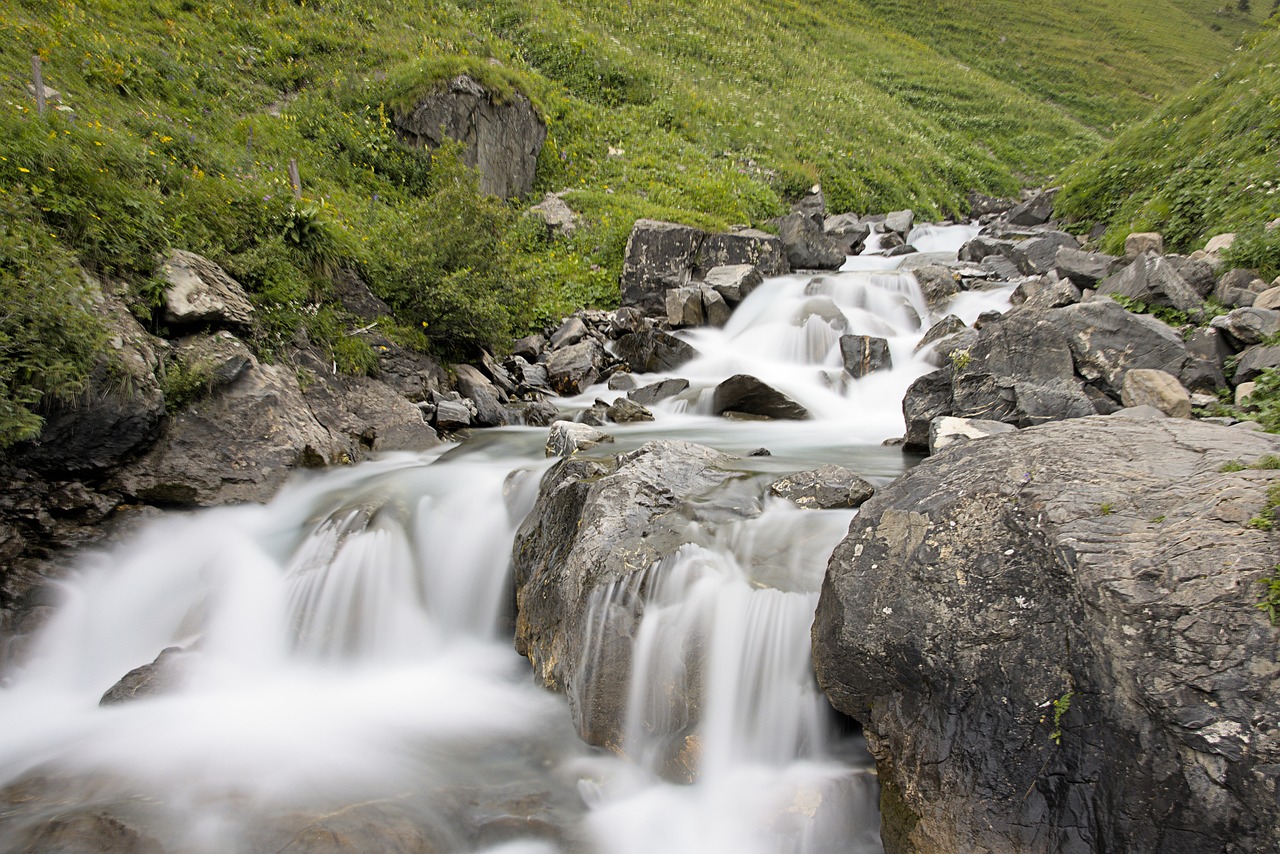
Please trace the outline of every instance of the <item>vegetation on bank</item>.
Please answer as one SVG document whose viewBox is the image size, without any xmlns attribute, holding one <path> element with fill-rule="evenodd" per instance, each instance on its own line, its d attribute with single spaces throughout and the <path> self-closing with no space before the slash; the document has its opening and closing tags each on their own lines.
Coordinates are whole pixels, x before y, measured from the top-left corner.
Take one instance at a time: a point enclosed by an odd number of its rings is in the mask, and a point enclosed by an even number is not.
<svg viewBox="0 0 1280 854">
<path fill-rule="evenodd" d="M 1255 269 L 1268 279 L 1280 273 L 1280 231 L 1265 231 L 1265 224 L 1280 214 L 1280 25 L 1273 22 L 1254 35 L 1226 66 L 1124 132 L 1097 155 L 1072 167 L 1063 175 L 1063 188 L 1056 205 L 1057 213 L 1087 224 L 1100 223 L 1108 225 L 1102 248 L 1117 252 L 1130 231 L 1160 231 L 1171 250 L 1191 251 L 1215 233 L 1238 231 L 1238 241 L 1226 258 L 1230 263 Z"/>
<path fill-rule="evenodd" d="M 960 211 L 968 189 L 1003 195 L 1040 181 L 1100 143 L 1102 135 L 1223 59 L 1249 18 L 1196 0 L 1141 0 L 1098 13 L 1123 23 L 1136 14 L 1161 23 L 1156 31 L 1094 23 L 1087 36 L 1094 60 L 1072 70 L 1064 50 L 1047 50 L 1081 25 L 1078 15 L 1053 8 L 1031 16 L 1014 0 L 926 15 L 890 2 L 716 2 L 553 0 L 216 0 L 151 0 L 142 6 L 117 0 L 17 0 L 0 11 L 0 277 L 7 307 L 0 328 L 0 447 L 34 434 L 42 396 L 73 397 L 82 389 L 101 335 L 77 266 L 128 287 L 137 314 L 150 322 L 164 289 L 153 277 L 157 258 L 172 246 L 198 252 L 221 264 L 249 290 L 261 320 L 251 343 L 263 358 L 281 358 L 301 336 L 327 349 L 347 372 L 376 371 L 376 358 L 334 299 L 334 276 L 357 274 L 396 311 L 380 332 L 448 354 L 497 345 L 585 305 L 611 306 L 630 225 L 642 215 L 713 227 L 765 221 L 811 184 L 821 182 L 834 209 L 866 212 L 910 206 L 929 217 Z M 466 70 L 502 97 L 517 88 L 530 95 L 550 127 L 533 195 L 562 190 L 583 221 L 573 237 L 552 239 L 515 204 L 484 197 L 453 151 L 414 151 L 397 140 L 390 118 L 441 81 Z M 62 96 L 40 117 L 31 91 L 31 54 L 39 55 L 46 84 Z M 299 161 L 304 198 L 295 200 L 285 171 L 291 157 Z M 1101 94 L 1078 104 L 1064 89 L 1079 85 Z M 965 43 L 975 22 L 992 28 L 990 37 Z"/>
</svg>

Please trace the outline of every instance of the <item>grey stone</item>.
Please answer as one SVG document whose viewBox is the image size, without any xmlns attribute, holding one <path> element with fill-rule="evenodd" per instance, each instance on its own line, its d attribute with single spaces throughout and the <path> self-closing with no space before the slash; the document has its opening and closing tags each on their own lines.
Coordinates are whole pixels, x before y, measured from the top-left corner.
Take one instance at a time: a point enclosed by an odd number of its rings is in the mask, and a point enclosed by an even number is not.
<svg viewBox="0 0 1280 854">
<path fill-rule="evenodd" d="M 712 327 L 721 328 L 725 326 L 731 317 L 732 311 L 724 298 L 714 289 L 703 286 L 700 290 L 703 312 L 707 324 Z"/>
<path fill-rule="evenodd" d="M 804 509 L 832 509 L 857 507 L 870 498 L 875 490 L 873 485 L 855 473 L 841 466 L 828 464 L 811 471 L 805 471 L 779 478 L 772 483 L 769 490 L 772 495 L 788 500 Z"/>
<path fill-rule="evenodd" d="M 794 213 L 784 217 L 778 222 L 779 234 L 791 269 L 838 269 L 845 261 L 845 253 L 833 238 L 826 237 L 820 221 L 804 214 Z"/>
<path fill-rule="evenodd" d="M 1263 309 L 1255 307 L 1242 307 L 1233 310 L 1227 314 L 1213 318 L 1211 327 L 1225 333 L 1232 342 L 1241 347 L 1260 343 L 1280 333 L 1280 311 Z"/>
<path fill-rule="evenodd" d="M 520 412 L 521 422 L 528 426 L 549 427 L 561 418 L 561 413 L 555 405 L 544 399 L 537 399 L 524 404 Z"/>
<path fill-rule="evenodd" d="M 701 292 L 697 287 L 683 287 L 667 290 L 665 295 L 666 315 L 667 323 L 673 328 L 693 326 L 701 326 L 705 321 Z"/>
<path fill-rule="evenodd" d="M 607 387 L 611 390 L 629 391 L 637 388 L 637 382 L 632 374 L 620 371 L 615 373 L 610 376 L 607 382 Z"/>
<path fill-rule="evenodd" d="M 1253 303 L 1253 307 L 1261 309 L 1272 310 L 1280 309 L 1280 287 L 1271 287 L 1257 295 Z"/>
<path fill-rule="evenodd" d="M 926 265 L 912 271 L 931 310 L 936 310 L 950 301 L 961 290 L 959 277 L 952 269 L 939 265 Z"/>
<path fill-rule="evenodd" d="M 1141 255 L 1129 266 L 1098 284 L 1098 293 L 1108 295 L 1114 294 L 1150 305 L 1171 307 L 1195 315 L 1204 309 L 1204 300 L 1177 272 L 1163 257 L 1148 253 Z"/>
<path fill-rule="evenodd" d="M 887 339 L 860 335 L 843 335 L 839 340 L 844 370 L 855 380 L 875 371 L 892 369 L 892 359 Z"/>
<path fill-rule="evenodd" d="M 571 234 L 576 230 L 578 217 L 560 195 L 548 192 L 540 203 L 529 208 L 527 215 L 536 216 L 544 222 L 550 235 L 567 236 Z"/>
<path fill-rule="evenodd" d="M 236 331 L 248 331 L 252 326 L 254 310 L 242 286 L 228 275 L 220 266 L 194 253 L 174 249 L 161 266 L 160 275 L 166 282 L 165 302 L 162 315 L 164 323 L 174 332 L 204 327 L 224 328 Z"/>
<path fill-rule="evenodd" d="M 1273 787 L 1280 745 L 1268 723 L 1280 714 L 1280 667 L 1273 656 L 1278 631 L 1256 607 L 1261 583 L 1280 561 L 1280 539 L 1247 526 L 1265 503 L 1272 472 L 1222 472 L 1223 464 L 1280 452 L 1280 438 L 1182 419 L 1145 420 L 1094 417 L 1052 424 L 971 442 L 913 468 L 866 502 L 830 561 L 813 628 L 816 676 L 835 707 L 861 723 L 879 770 L 883 838 L 898 851 L 1210 852 L 1274 850 L 1280 843 L 1280 806 Z"/>
<path fill-rule="evenodd" d="M 638 373 L 653 373 L 673 370 L 697 357 L 697 351 L 689 344 L 665 332 L 655 329 L 647 329 L 642 331 L 625 335 L 618 339 L 614 346 L 615 354 L 630 366 L 631 370 Z"/>
<path fill-rule="evenodd" d="M 1136 257 L 1150 252 L 1161 256 L 1164 251 L 1164 244 L 1162 235 L 1155 232 L 1144 232 L 1142 233 L 1130 233 L 1125 240 L 1125 255 L 1129 257 Z"/>
<path fill-rule="evenodd" d="M 548 358 L 546 365 L 550 384 L 560 395 L 574 395 L 580 393 L 599 379 L 604 355 L 603 349 L 598 342 L 590 339 L 553 351 Z"/>
<path fill-rule="evenodd" d="M 723 415 L 727 413 L 754 416 L 773 419 L 804 420 L 811 417 L 807 409 L 781 392 L 750 375 L 738 374 L 723 381 L 715 389 L 712 400 L 712 414 Z"/>
<path fill-rule="evenodd" d="M 904 444 L 905 450 L 928 451 L 931 424 L 935 418 L 952 414 L 954 407 L 951 370 L 947 368 L 923 375 L 912 383 L 905 394 L 902 405 L 906 429 Z"/>
<path fill-rule="evenodd" d="M 475 424 L 489 427 L 506 425 L 509 421 L 503 405 L 507 396 L 495 386 L 475 366 L 464 364 L 453 365 L 458 391 L 474 403 L 476 410 Z"/>
<path fill-rule="evenodd" d="M 539 356 L 547 346 L 547 340 L 540 334 L 533 334 L 516 340 L 512 345 L 512 354 L 523 358 L 530 362 L 536 362 Z"/>
<path fill-rule="evenodd" d="M 904 238 L 904 240 L 908 237 L 914 224 L 914 212 L 909 209 L 887 213 L 885 217 L 884 225 L 887 230 L 891 232 L 895 232 Z"/>
<path fill-rule="evenodd" d="M 1077 371 L 1086 381 L 1094 384 L 1111 396 L 1118 399 L 1123 371 L 1135 368 L 1155 368 L 1176 375 L 1180 373 L 1188 357 L 1186 345 L 1178 332 L 1151 316 L 1129 313 L 1111 299 L 1099 298 L 1075 305 L 1054 309 L 1046 313 L 1048 319 L 1062 331 L 1069 343 Z"/>
<path fill-rule="evenodd" d="M 138 667 L 126 674 L 101 697 L 99 705 L 105 706 L 128 702 L 136 699 L 166 694 L 178 689 L 184 684 L 190 654 L 179 647 L 168 647 L 161 651 L 153 662 Z"/>
<path fill-rule="evenodd" d="M 1011 295 L 1011 304 L 1029 309 L 1050 309 L 1081 302 L 1082 293 L 1079 287 L 1070 279 L 1040 276 L 1026 279 L 1018 284 Z"/>
<path fill-rule="evenodd" d="M 749 264 L 717 266 L 707 271 L 703 283 L 716 292 L 729 304 L 735 305 L 744 299 L 764 281 L 759 269 Z"/>
<path fill-rule="evenodd" d="M 1009 256 L 1018 266 L 1023 275 L 1041 275 L 1053 271 L 1057 264 L 1057 258 L 1059 250 L 1075 251 L 1079 249 L 1079 243 L 1074 236 L 1063 232 L 1050 231 L 1023 241 L 1010 248 Z"/>
<path fill-rule="evenodd" d="M 646 408 L 628 397 L 620 397 L 607 407 L 607 417 L 612 421 L 618 423 L 629 423 L 653 421 L 655 416 Z"/>
<path fill-rule="evenodd" d="M 1234 377 L 1235 383 L 1242 383 L 1257 379 L 1265 369 L 1280 367 L 1280 345 L 1255 345 L 1244 350 L 1239 357 Z"/>
<path fill-rule="evenodd" d="M 545 124 L 527 97 L 518 91 L 505 100 L 497 99 L 474 79 L 463 73 L 419 101 L 406 113 L 398 113 L 392 118 L 396 130 L 413 144 L 436 148 L 451 139 L 462 143 L 464 163 L 480 172 L 480 190 L 485 194 L 507 198 L 522 196 L 532 191 L 537 164 L 547 133 Z"/>
<path fill-rule="evenodd" d="M 553 350 L 579 343 L 587 336 L 588 331 L 586 325 L 580 317 L 572 316 L 565 319 L 552 335 L 548 346 Z"/>
<path fill-rule="evenodd" d="M 1062 246 L 1057 249 L 1054 259 L 1054 270 L 1063 278 L 1069 279 L 1079 288 L 1093 287 L 1100 281 L 1108 277 L 1117 259 L 1113 256 L 1100 253 L 1088 252 L 1068 246 Z"/>
<path fill-rule="evenodd" d="M 968 328 L 962 319 L 955 315 L 947 315 L 932 326 L 928 330 L 918 343 L 914 351 L 918 352 L 940 340 Z"/>
<path fill-rule="evenodd" d="M 550 457 L 567 457 L 579 450 L 587 449 L 602 443 L 613 442 L 614 438 L 590 425 L 566 421 L 556 421 L 551 426 L 545 448 L 545 456 Z"/>
<path fill-rule="evenodd" d="M 1013 208 L 1007 216 L 1007 220 L 1011 225 L 1026 226 L 1039 225 L 1047 222 L 1051 219 L 1053 211 L 1053 204 L 1058 191 L 1054 188 L 1039 193 Z"/>
<path fill-rule="evenodd" d="M 1002 433 L 1010 432 L 1017 429 L 1013 425 L 998 421 L 948 416 L 941 416 L 932 420 L 929 429 L 928 449 L 930 454 L 935 454 L 945 449 L 968 441 Z"/>
<path fill-rule="evenodd" d="M 1173 418 L 1189 418 L 1191 414 L 1191 402 L 1189 392 L 1184 388 L 1176 377 L 1164 371 L 1149 369 L 1132 369 L 1124 374 L 1121 391 L 1121 400 L 1125 407 L 1150 406 Z"/>
<path fill-rule="evenodd" d="M 451 432 L 469 427 L 473 423 L 474 414 L 471 407 L 461 400 L 441 400 L 436 403 L 435 425 L 438 430 L 445 432 Z"/>
<path fill-rule="evenodd" d="M 628 393 L 628 397 L 634 401 L 644 406 L 650 406 L 660 401 L 679 394 L 688 389 L 690 385 L 689 380 L 677 378 L 670 378 L 638 388 Z"/>
</svg>

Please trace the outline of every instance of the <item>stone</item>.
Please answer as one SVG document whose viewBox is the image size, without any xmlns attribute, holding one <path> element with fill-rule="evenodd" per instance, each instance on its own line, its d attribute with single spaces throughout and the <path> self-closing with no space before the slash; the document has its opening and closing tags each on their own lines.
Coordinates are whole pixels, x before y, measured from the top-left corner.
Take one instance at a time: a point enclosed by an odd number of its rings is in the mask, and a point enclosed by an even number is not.
<svg viewBox="0 0 1280 854">
<path fill-rule="evenodd" d="M 522 423 L 528 426 L 549 427 L 557 421 L 561 420 L 561 413 L 555 405 L 544 399 L 537 399 L 524 404 L 520 412 L 520 416 Z"/>
<path fill-rule="evenodd" d="M 473 402 L 476 410 L 475 423 L 480 426 L 490 427 L 506 425 L 509 421 L 503 404 L 507 398 L 479 369 L 467 364 L 457 364 L 453 366 L 458 391 Z"/>
<path fill-rule="evenodd" d="M 1054 201 L 1058 191 L 1055 187 L 1038 193 L 1015 207 L 1008 213 L 1007 220 L 1011 225 L 1022 226 L 1029 226 L 1038 225 L 1048 222 L 1052 217 Z"/>
<path fill-rule="evenodd" d="M 755 230 L 712 234 L 693 227 L 642 219 L 635 223 L 627 243 L 620 286 L 622 307 L 635 307 L 647 316 L 660 317 L 665 315 L 665 292 L 672 288 L 685 287 L 717 266 L 750 265 L 764 276 L 778 275 L 789 271 L 787 257 L 780 237 Z"/>
<path fill-rule="evenodd" d="M 1273 286 L 1264 291 L 1257 296 L 1252 304 L 1254 308 L 1269 310 L 1275 310 L 1280 309 L 1280 287 Z"/>
<path fill-rule="evenodd" d="M 846 257 L 844 252 L 834 239 L 828 237 L 822 229 L 821 220 L 799 213 L 792 213 L 778 220 L 779 233 L 791 270 L 834 270 L 843 265 Z"/>
<path fill-rule="evenodd" d="M 1045 316 L 1067 337 L 1077 371 L 1081 377 L 1115 399 L 1119 399 L 1121 378 L 1124 371 L 1136 368 L 1150 368 L 1167 371 L 1175 375 L 1180 373 L 1188 357 L 1186 345 L 1179 333 L 1154 317 L 1129 313 L 1111 299 L 1099 298 L 1075 305 L 1050 310 Z"/>
<path fill-rule="evenodd" d="M 1213 294 L 1215 300 L 1224 305 L 1235 307 L 1244 307 L 1253 305 L 1258 295 L 1269 288 L 1252 270 L 1242 269 L 1232 269 L 1222 275 L 1215 287 Z"/>
<path fill-rule="evenodd" d="M 1280 453 L 1280 437 L 1181 419 L 1143 420 L 1092 416 L 989 437 L 932 457 L 883 488 L 864 505 L 830 560 L 812 631 L 817 679 L 836 709 L 860 722 L 878 766 L 883 840 L 895 851 L 1213 852 L 1274 850 L 1280 843 L 1280 807 L 1274 787 L 1280 744 L 1268 722 L 1280 715 L 1280 667 L 1274 658 L 1277 630 L 1256 607 L 1261 583 L 1280 561 L 1280 538 L 1248 527 L 1276 480 L 1269 471 L 1223 471 L 1224 464 Z"/>
<path fill-rule="evenodd" d="M 824 231 L 829 239 L 834 240 L 839 249 L 847 256 L 859 254 L 865 246 L 865 242 L 871 231 L 870 224 L 861 222 L 856 214 L 847 213 L 828 217 L 824 221 Z"/>
<path fill-rule="evenodd" d="M 676 378 L 671 378 L 647 385 L 629 392 L 627 396 L 634 401 L 644 406 L 651 406 L 660 401 L 677 395 L 687 390 L 690 386 L 689 380 Z"/>
<path fill-rule="evenodd" d="M 1253 306 L 1237 308 L 1227 314 L 1216 317 L 1211 321 L 1210 326 L 1223 332 L 1236 346 L 1241 347 L 1260 343 L 1277 335 L 1280 331 L 1280 311 L 1263 309 Z"/>
<path fill-rule="evenodd" d="M 653 421 L 655 416 L 646 408 L 628 397 L 620 397 L 607 407 L 607 417 L 612 421 L 618 423 L 631 423 Z"/>
<path fill-rule="evenodd" d="M 620 371 L 611 375 L 606 384 L 610 390 L 627 391 L 637 388 L 637 382 L 631 373 Z"/>
<path fill-rule="evenodd" d="M 942 339 L 968 328 L 962 319 L 955 314 L 946 316 L 929 328 L 916 346 L 915 352 L 918 352 Z"/>
<path fill-rule="evenodd" d="M 970 418 L 961 418 L 950 416 L 939 416 L 930 422 L 929 430 L 928 449 L 930 454 L 935 454 L 945 449 L 968 441 L 1002 433 L 1010 432 L 1017 429 L 1013 425 L 998 421 Z"/>
<path fill-rule="evenodd" d="M 731 318 L 732 310 L 723 297 L 713 289 L 703 286 L 700 291 L 703 312 L 707 325 L 717 328 L 723 328 Z"/>
<path fill-rule="evenodd" d="M 1054 278 L 1050 276 L 1040 276 L 1022 280 L 1015 288 L 1010 298 L 1012 305 L 1034 310 L 1055 308 L 1080 302 L 1082 297 L 1081 289 L 1069 278 Z"/>
<path fill-rule="evenodd" d="M 884 220 L 884 226 L 886 230 L 897 233 L 905 240 L 909 235 L 914 224 L 914 212 L 908 209 L 887 213 Z"/>
<path fill-rule="evenodd" d="M 1206 327 L 1195 329 L 1186 341 L 1188 358 L 1178 376 L 1179 380 L 1189 391 L 1215 395 L 1218 390 L 1228 387 L 1224 371 L 1225 360 L 1233 354 L 1233 349 L 1225 340 L 1226 336 L 1216 329 Z"/>
<path fill-rule="evenodd" d="M 1055 253 L 1053 268 L 1062 278 L 1071 280 L 1078 288 L 1090 288 L 1109 276 L 1117 258 L 1101 253 L 1088 252 L 1068 246 L 1060 246 Z"/>
<path fill-rule="evenodd" d="M 952 393 L 952 371 L 948 368 L 923 375 L 912 383 L 905 394 L 902 405 L 906 430 L 903 449 L 913 451 L 928 451 L 931 424 L 935 418 L 952 414 L 954 403 Z"/>
<path fill-rule="evenodd" d="M 572 316 L 565 319 L 552 335 L 549 342 L 550 349 L 554 350 L 577 344 L 587 337 L 588 329 L 581 317 Z"/>
<path fill-rule="evenodd" d="M 858 507 L 874 494 L 875 486 L 850 470 L 836 464 L 828 464 L 812 470 L 785 476 L 774 481 L 769 488 L 770 494 L 787 500 L 804 509 L 834 509 Z"/>
<path fill-rule="evenodd" d="M 1217 283 L 1217 276 L 1212 265 L 1205 261 L 1177 255 L 1165 255 L 1165 260 L 1192 288 L 1201 297 L 1207 299 L 1213 292 Z"/>
<path fill-rule="evenodd" d="M 1075 251 L 1079 250 L 1079 243 L 1075 237 L 1064 232 L 1049 231 L 1020 242 L 1006 250 L 1006 256 L 1015 262 L 1023 275 L 1042 275 L 1053 271 L 1057 264 L 1057 253 L 1062 250 Z"/>
<path fill-rule="evenodd" d="M 166 848 L 158 840 L 117 818 L 100 811 L 90 814 L 68 810 L 60 811 L 56 818 L 50 818 L 32 826 L 23 827 L 9 842 L 13 851 L 30 852 L 57 852 L 61 854 L 96 854 L 100 852 L 121 852 L 125 854 L 165 854 Z"/>
<path fill-rule="evenodd" d="M 1221 253 L 1228 249 L 1234 244 L 1236 237 L 1236 233 L 1224 233 L 1212 237 L 1207 241 L 1204 251 L 1211 260 L 1216 262 L 1220 259 Z"/>
<path fill-rule="evenodd" d="M 760 514 L 759 495 L 740 471 L 738 459 L 708 448 L 680 441 L 657 441 L 609 459 L 599 461 L 573 457 L 557 462 L 543 477 L 537 501 L 517 532 L 513 552 L 516 604 L 515 648 L 529 658 L 538 679 L 546 686 L 566 693 L 574 726 L 588 744 L 620 746 L 630 679 L 631 647 L 639 614 L 627 610 L 632 604 L 643 606 L 644 590 L 638 587 L 639 603 L 608 598 L 609 589 L 625 589 L 694 537 L 691 524 L 713 516 L 726 522 Z M 689 675 L 694 684 L 672 695 L 671 735 L 682 738 L 698 718 L 701 693 L 694 674 Z M 610 612 L 605 636 L 593 638 L 587 617 L 593 606 Z"/>
<path fill-rule="evenodd" d="M 98 705 L 106 706 L 169 693 L 184 685 L 190 653 L 179 647 L 168 647 L 162 651 L 153 662 L 136 668 L 125 675 L 102 696 Z"/>
<path fill-rule="evenodd" d="M 239 332 L 249 331 L 253 324 L 254 310 L 242 286 L 227 274 L 220 266 L 194 253 L 174 249 L 162 265 L 159 274 L 166 284 L 165 299 L 162 314 L 163 323 L 175 332 L 206 327 L 223 328 Z"/>
<path fill-rule="evenodd" d="M 648 329 L 625 335 L 618 339 L 614 346 L 614 353 L 636 373 L 654 373 L 674 370 L 697 357 L 698 353 L 691 345 L 661 330 Z"/>
<path fill-rule="evenodd" d="M 461 400 L 441 400 L 436 403 L 435 422 L 436 429 L 446 433 L 470 427 L 474 418 L 473 408 Z"/>
<path fill-rule="evenodd" d="M 683 287 L 667 290 L 665 295 L 666 311 L 666 319 L 669 326 L 675 328 L 704 325 L 705 320 L 701 292 L 697 287 Z"/>
<path fill-rule="evenodd" d="M 527 214 L 541 219 L 546 226 L 548 235 L 553 236 L 567 236 L 576 231 L 578 218 L 560 194 L 548 192 L 541 202 L 529 208 Z"/>
<path fill-rule="evenodd" d="M 604 351 L 598 342 L 590 339 L 553 351 L 548 358 L 546 365 L 550 384 L 560 395 L 571 396 L 580 393 L 599 379 L 601 366 L 604 358 Z"/>
<path fill-rule="evenodd" d="M 1143 232 L 1139 233 L 1130 233 L 1125 240 L 1125 256 L 1130 257 L 1137 257 L 1147 253 L 1153 253 L 1157 255 L 1162 255 L 1164 251 L 1163 237 L 1160 233 L 1152 232 Z"/>
<path fill-rule="evenodd" d="M 1191 414 L 1190 393 L 1181 385 L 1178 378 L 1164 371 L 1149 369 L 1135 369 L 1124 372 L 1121 391 L 1121 401 L 1125 407 L 1152 406 L 1170 417 L 1179 418 L 1189 418 Z"/>
<path fill-rule="evenodd" d="M 995 197 L 985 195 L 976 191 L 970 191 L 967 198 L 970 206 L 970 219 L 977 220 L 987 218 L 1010 211 L 1019 204 L 1016 199 Z"/>
<path fill-rule="evenodd" d="M 1255 345 L 1244 350 L 1239 356 L 1234 377 L 1235 382 L 1239 383 L 1251 381 L 1257 379 L 1266 369 L 1280 367 L 1280 345 Z"/>
<path fill-rule="evenodd" d="M 615 340 L 627 334 L 643 331 L 650 322 L 640 311 L 633 307 L 622 307 L 615 311 L 609 326 L 609 337 Z"/>
<path fill-rule="evenodd" d="M 1116 295 L 1150 305 L 1171 307 L 1198 316 L 1204 309 L 1204 300 L 1176 271 L 1162 256 L 1144 252 L 1129 266 L 1098 284 L 1097 289 L 1100 294 Z"/>
<path fill-rule="evenodd" d="M 852 379 L 859 379 L 874 371 L 892 369 L 893 363 L 887 339 L 877 337 L 860 335 L 842 335 L 839 342 L 844 370 Z"/>
<path fill-rule="evenodd" d="M 546 126 L 527 96 L 517 91 L 505 99 L 496 99 L 486 88 L 465 73 L 448 81 L 427 96 L 418 100 L 408 112 L 394 114 L 392 123 L 399 134 L 413 145 L 437 148 L 450 139 L 462 143 L 462 159 L 466 165 L 479 170 L 481 193 L 509 199 L 528 194 L 532 190 L 538 159 L 547 135 Z"/>
<path fill-rule="evenodd" d="M 993 254 L 980 259 L 981 266 L 991 272 L 997 280 L 1010 281 L 1018 278 L 1023 274 L 1020 267 L 1003 254 Z"/>
<path fill-rule="evenodd" d="M 705 285 L 715 291 L 730 305 L 735 305 L 744 299 L 764 281 L 759 269 L 748 264 L 718 266 L 707 271 L 703 281 Z"/>
<path fill-rule="evenodd" d="M 961 290 L 959 276 L 949 268 L 939 265 L 926 265 L 912 271 L 921 288 L 927 304 L 931 310 L 936 310 L 945 305 Z"/>
<path fill-rule="evenodd" d="M 1235 388 L 1233 398 L 1233 402 L 1237 407 L 1248 408 L 1251 403 L 1250 399 L 1256 390 L 1257 382 L 1249 381 L 1238 383 Z"/>
<path fill-rule="evenodd" d="M 579 450 L 587 449 L 602 443 L 614 442 L 614 437 L 586 424 L 561 420 L 552 423 L 545 448 L 545 456 L 550 457 L 567 457 Z"/>
<path fill-rule="evenodd" d="M 751 375 L 739 374 L 722 381 L 716 388 L 712 398 L 712 415 L 734 414 L 763 417 L 772 419 L 803 420 L 810 418 L 809 411 L 788 396 Z"/>
<path fill-rule="evenodd" d="M 539 356 L 547 346 L 547 340 L 541 334 L 533 334 L 516 340 L 512 345 L 512 354 L 523 358 L 529 362 L 536 362 Z"/>
</svg>

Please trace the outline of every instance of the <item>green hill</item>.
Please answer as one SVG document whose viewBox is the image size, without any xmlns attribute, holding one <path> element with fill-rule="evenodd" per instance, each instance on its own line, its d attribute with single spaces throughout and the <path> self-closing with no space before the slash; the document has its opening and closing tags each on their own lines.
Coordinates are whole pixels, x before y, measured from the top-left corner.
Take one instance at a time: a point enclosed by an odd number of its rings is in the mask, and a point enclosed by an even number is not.
<svg viewBox="0 0 1280 854">
<path fill-rule="evenodd" d="M 912 206 L 927 217 L 961 211 L 968 190 L 1007 194 L 1039 181 L 1101 145 L 1110 128 L 1224 61 L 1249 18 L 1193 0 L 1098 3 L 1090 14 L 1003 0 L 981 3 L 950 0 L 918 9 L 893 0 L 715 0 L 693 4 L 668 0 L 461 0 L 455 3 L 424 0 L 147 0 L 14 0 L 0 9 L 0 210 L 6 242 L 37 259 L 0 258 L 0 280 L 12 309 L 0 324 L 0 395 L 18 416 L 0 415 L 0 443 L 31 432 L 27 406 L 45 393 L 75 393 L 77 371 L 43 369 L 47 356 L 24 330 L 50 300 L 30 298 L 34 268 L 46 284 L 62 275 L 61 304 L 69 316 L 82 311 L 83 291 L 65 272 L 68 259 L 131 284 L 140 316 L 147 316 L 159 286 L 149 278 L 158 252 L 180 246 L 223 263 L 251 292 L 264 321 L 252 345 L 268 359 L 301 334 L 330 349 L 347 371 L 373 371 L 377 359 L 329 299 L 335 270 L 355 270 L 397 310 L 399 339 L 457 351 L 497 342 L 587 304 L 612 304 L 626 236 L 637 216 L 673 219 L 712 227 L 765 221 L 811 184 L 821 181 L 832 209 L 866 212 Z M 501 90 L 516 86 L 531 96 L 550 127 L 534 194 L 565 190 L 583 225 L 571 239 L 552 241 L 519 215 L 520 206 L 483 198 L 448 154 L 408 150 L 396 139 L 387 119 L 440 81 L 464 69 Z M 39 118 L 28 87 L 33 52 L 63 103 Z M 284 169 L 298 159 L 306 198 L 294 203 Z"/>
<path fill-rule="evenodd" d="M 1222 68 L 1123 133 L 1097 155 L 1076 165 L 1064 175 L 1064 187 L 1058 201 L 1058 212 L 1086 223 L 1108 224 L 1105 245 L 1116 249 L 1130 231 L 1161 231 L 1172 248 L 1190 251 L 1214 233 L 1236 230 L 1244 232 L 1237 259 L 1275 275 L 1280 269 L 1280 236 L 1263 233 L 1263 224 L 1280 215 L 1280 72 L 1280 29 L 1272 25 L 1260 32 Z"/>
</svg>

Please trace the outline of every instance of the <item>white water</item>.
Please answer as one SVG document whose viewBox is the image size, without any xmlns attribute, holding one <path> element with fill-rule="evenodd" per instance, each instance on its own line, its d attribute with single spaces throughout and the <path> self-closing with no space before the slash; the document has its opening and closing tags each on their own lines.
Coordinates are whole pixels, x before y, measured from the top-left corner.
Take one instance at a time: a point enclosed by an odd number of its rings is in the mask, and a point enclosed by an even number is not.
<svg viewBox="0 0 1280 854">
<path fill-rule="evenodd" d="M 0 818 L 0 850 L 20 850 L 43 820 L 107 812 L 143 829 L 171 852 L 279 851 L 302 828 L 383 804 L 431 831 L 442 851 L 550 852 L 748 854 L 879 851 L 874 778 L 856 740 L 840 730 L 812 680 L 808 631 L 827 556 L 848 527 L 852 511 L 800 511 L 772 499 L 758 518 L 692 533 L 692 544 L 633 579 L 600 592 L 592 604 L 593 631 L 623 617 L 637 624 L 624 759 L 584 747 L 572 732 L 563 700 L 533 686 L 527 663 L 512 653 L 507 620 L 513 532 L 535 500 L 545 431 L 516 428 L 486 432 L 451 452 L 396 456 L 296 482 L 267 507 L 242 507 L 164 518 L 112 552 L 90 555 L 64 586 L 60 608 L 0 690 L 0 785 L 48 786 L 50 793 Z M 772 279 L 742 304 L 726 329 L 685 333 L 703 355 L 677 373 L 691 381 L 689 393 L 655 406 L 656 423 L 614 429 L 620 449 L 660 436 L 678 436 L 740 453 L 765 445 L 774 456 L 750 459 L 763 490 L 771 476 L 834 460 L 880 481 L 902 471 L 902 455 L 879 442 L 902 433 L 900 398 L 911 381 L 932 368 L 913 346 L 932 320 L 912 278 L 893 269 L 901 259 L 864 258 L 838 273 Z M 816 418 L 800 423 L 730 422 L 704 414 L 713 385 L 735 373 L 753 373 L 808 406 Z M 183 647 L 184 686 L 159 696 L 101 708 L 98 699 L 124 674 L 172 646 Z M 847 333 L 880 335 L 890 340 L 895 369 L 849 383 L 841 377 L 838 338 Z M 966 232 L 916 230 L 910 241 L 927 251 L 954 251 Z M 1007 296 L 968 295 L 952 309 L 969 321 Z M 618 395 L 597 387 L 564 407 Z M 697 778 L 692 784 L 671 783 L 673 763 Z"/>
</svg>

